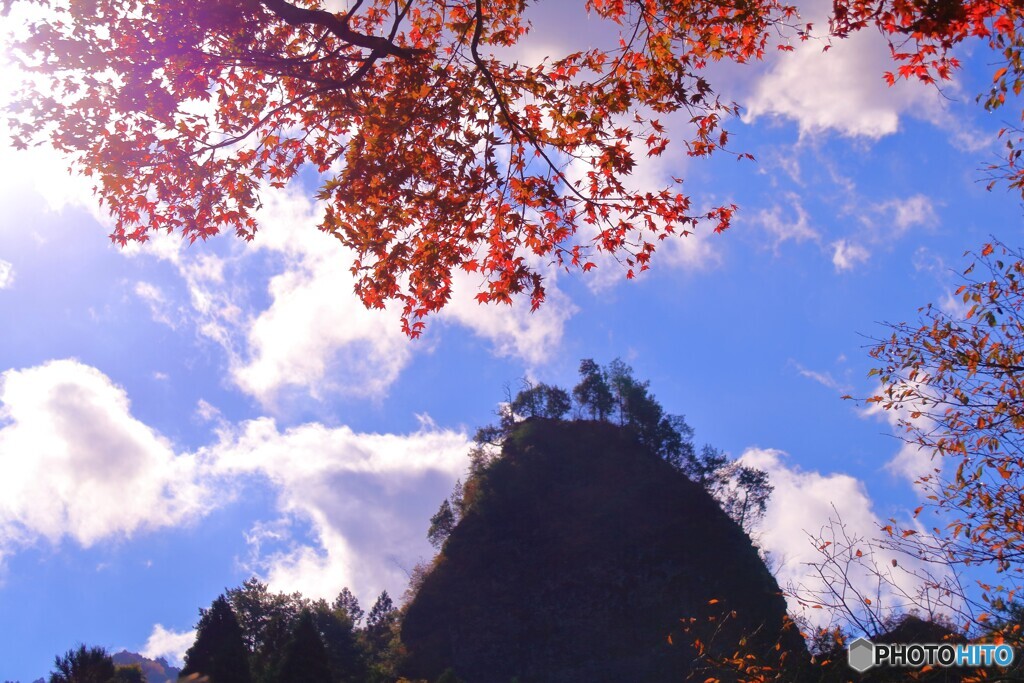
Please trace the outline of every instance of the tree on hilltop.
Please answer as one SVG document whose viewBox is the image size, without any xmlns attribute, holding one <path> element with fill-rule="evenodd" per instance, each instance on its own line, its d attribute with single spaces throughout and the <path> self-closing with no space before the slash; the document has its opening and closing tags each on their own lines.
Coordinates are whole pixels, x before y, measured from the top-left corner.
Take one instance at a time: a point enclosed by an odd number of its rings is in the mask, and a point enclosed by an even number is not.
<svg viewBox="0 0 1024 683">
<path fill-rule="evenodd" d="M 617 358 L 603 367 L 591 359 L 583 359 L 579 367 L 580 380 L 570 393 L 558 387 L 524 380 L 522 389 L 497 408 L 498 422 L 477 429 L 470 455 L 470 477 L 465 486 L 458 482 L 451 495 L 443 500 L 430 522 L 427 537 L 433 546 L 439 551 L 464 514 L 466 489 L 476 486 L 475 480 L 499 455 L 499 446 L 523 418 L 536 417 L 558 420 L 572 412 L 577 416 L 617 423 L 650 452 L 671 465 L 712 494 L 727 514 L 749 534 L 763 516 L 773 489 L 766 472 L 739 463 L 713 447 L 705 446 L 698 454 L 693 442 L 694 432 L 683 416 L 668 414 L 650 390 L 648 381 L 638 381 L 629 365 Z"/>
</svg>

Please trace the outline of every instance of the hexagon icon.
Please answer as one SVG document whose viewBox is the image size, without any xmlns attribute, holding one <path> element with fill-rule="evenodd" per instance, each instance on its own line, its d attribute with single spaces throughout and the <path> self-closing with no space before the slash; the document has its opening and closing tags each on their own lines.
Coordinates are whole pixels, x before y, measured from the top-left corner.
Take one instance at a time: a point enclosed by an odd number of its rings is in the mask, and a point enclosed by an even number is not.
<svg viewBox="0 0 1024 683">
<path fill-rule="evenodd" d="M 874 665 L 874 644 L 864 637 L 860 637 L 850 643 L 848 651 L 848 660 L 849 666 L 858 672 L 863 672 L 870 668 Z"/>
</svg>

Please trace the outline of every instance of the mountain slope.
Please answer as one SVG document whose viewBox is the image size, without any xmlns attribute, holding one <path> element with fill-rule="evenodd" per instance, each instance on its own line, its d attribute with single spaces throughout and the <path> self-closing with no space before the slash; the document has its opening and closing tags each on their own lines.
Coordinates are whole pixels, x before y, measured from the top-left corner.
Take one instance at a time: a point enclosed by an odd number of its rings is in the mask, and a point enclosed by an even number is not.
<svg viewBox="0 0 1024 683">
<path fill-rule="evenodd" d="M 562 682 L 681 681 L 693 671 L 694 654 L 680 628 L 680 619 L 736 610 L 736 619 L 727 619 L 718 637 L 734 649 L 742 631 L 753 649 L 771 653 L 780 638 L 793 663 L 807 661 L 803 642 L 794 631 L 779 636 L 786 603 L 749 539 L 706 492 L 668 464 L 643 449 L 627 431 L 606 423 L 532 419 L 517 426 L 504 442 L 502 456 L 467 485 L 465 511 L 409 606 L 401 627 L 409 677 L 434 680 L 449 666 L 468 683 Z"/>
</svg>

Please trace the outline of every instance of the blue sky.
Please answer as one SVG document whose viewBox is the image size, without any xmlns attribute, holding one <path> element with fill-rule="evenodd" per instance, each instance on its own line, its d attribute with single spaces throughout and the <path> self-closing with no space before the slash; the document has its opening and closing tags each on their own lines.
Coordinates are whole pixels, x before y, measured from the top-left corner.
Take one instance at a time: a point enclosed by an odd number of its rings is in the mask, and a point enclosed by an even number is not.
<svg viewBox="0 0 1024 683">
<path fill-rule="evenodd" d="M 949 306 L 965 250 L 978 248 L 991 234 L 1014 244 L 1020 227 L 1020 200 L 1000 190 L 986 193 L 977 168 L 993 158 L 1003 116 L 986 114 L 973 100 L 989 81 L 985 55 L 964 53 L 968 66 L 942 93 L 920 85 L 884 86 L 886 49 L 867 33 L 822 54 L 814 44 L 754 67 L 718 71 L 726 94 L 746 106 L 743 120 L 731 123 L 737 147 L 756 154 L 756 164 L 721 158 L 698 163 L 677 154 L 640 168 L 638 184 L 681 173 L 698 203 L 735 201 L 741 209 L 733 229 L 722 235 L 697 234 L 663 246 L 650 272 L 630 283 L 613 262 L 586 276 L 555 274 L 543 309 L 478 306 L 467 282 L 419 341 L 403 338 L 395 311 L 367 312 L 353 297 L 347 253 L 314 228 L 317 209 L 301 182 L 266 195 L 260 233 L 251 245 L 228 236 L 190 247 L 168 237 L 141 249 L 118 250 L 105 239 L 110 227 L 83 180 L 66 175 L 64 162 L 44 150 L 2 151 L 0 202 L 0 679 L 29 681 L 48 672 L 53 656 L 81 642 L 177 657 L 187 645 L 199 608 L 254 573 L 278 588 L 331 597 L 347 585 L 367 604 L 383 589 L 401 596 L 408 571 L 432 554 L 425 537 L 429 516 L 465 469 L 468 438 L 522 376 L 572 386 L 579 359 L 626 359 L 670 412 L 682 413 L 704 441 L 769 470 L 777 489 L 760 540 L 780 561 L 780 581 L 800 580 L 810 548 L 801 531 L 817 531 L 835 504 L 852 527 L 870 536 L 876 523 L 918 505 L 910 480 L 921 460 L 893 437 L 892 422 L 839 397 L 870 393 L 866 337 L 884 332 L 878 322 L 908 320 L 926 302 Z M 539 22 L 531 50 L 554 52 L 568 39 Z M 0 70 L 0 100 L 14 78 Z"/>
</svg>

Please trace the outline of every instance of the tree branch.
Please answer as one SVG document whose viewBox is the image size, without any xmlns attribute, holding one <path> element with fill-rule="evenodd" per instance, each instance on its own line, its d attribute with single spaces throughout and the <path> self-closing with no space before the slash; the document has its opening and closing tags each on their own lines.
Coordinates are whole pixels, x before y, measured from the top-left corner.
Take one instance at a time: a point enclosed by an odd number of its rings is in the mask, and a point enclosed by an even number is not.
<svg viewBox="0 0 1024 683">
<path fill-rule="evenodd" d="M 350 44 L 370 50 L 371 54 L 368 60 L 373 61 L 382 56 L 393 56 L 406 60 L 413 60 L 425 50 L 398 46 L 390 40 L 377 36 L 366 35 L 352 30 L 349 25 L 349 15 L 341 17 L 325 10 L 302 8 L 283 0 L 258 0 L 261 4 L 285 22 L 292 25 L 315 25 L 326 29 L 340 39 Z"/>
</svg>

